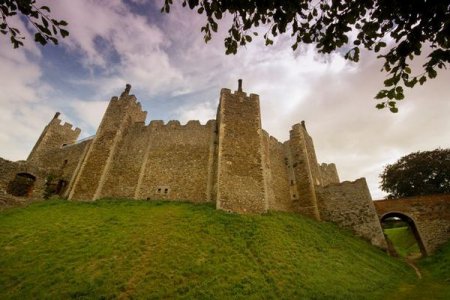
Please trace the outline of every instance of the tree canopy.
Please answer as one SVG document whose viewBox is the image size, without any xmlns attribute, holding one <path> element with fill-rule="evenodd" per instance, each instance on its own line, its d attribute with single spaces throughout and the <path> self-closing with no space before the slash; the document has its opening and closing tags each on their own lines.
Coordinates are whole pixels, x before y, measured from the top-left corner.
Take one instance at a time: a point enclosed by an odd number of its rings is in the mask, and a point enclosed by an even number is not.
<svg viewBox="0 0 450 300">
<path fill-rule="evenodd" d="M 397 198 L 421 195 L 438 194 L 443 194 L 450 193 L 450 149 L 441 149 L 439 148 L 432 151 L 414 152 L 399 159 L 396 163 L 386 166 L 384 170 L 380 176 L 381 182 L 380 188 L 389 193 L 388 198 Z"/>
<path fill-rule="evenodd" d="M 384 60 L 382 71 L 387 73 L 387 78 L 384 82 L 385 88 L 379 91 L 375 98 L 382 101 L 375 106 L 380 109 L 387 107 L 394 113 L 398 111 L 396 103 L 404 98 L 404 87 L 413 88 L 418 82 L 421 86 L 428 79 L 437 77 L 437 69 L 446 68 L 450 62 L 450 0 L 371 0 L 352 1 L 340 0 L 257 0 L 180 0 L 183 6 L 196 11 L 200 14 L 205 15 L 206 23 L 201 29 L 206 43 L 210 40 L 213 33 L 218 31 L 218 24 L 227 13 L 231 16 L 232 22 L 224 42 L 226 54 L 236 54 L 239 47 L 244 46 L 258 36 L 255 28 L 263 26 L 266 31 L 263 35 L 266 45 L 272 45 L 274 37 L 283 34 L 289 34 L 292 39 L 292 47 L 294 51 L 302 44 L 314 44 L 320 53 L 326 54 L 336 51 L 342 51 L 346 59 L 357 62 L 362 48 L 378 53 L 378 58 Z M 421 54 L 424 46 L 432 48 L 424 64 L 417 70 L 412 71 L 411 62 Z M 161 11 L 169 13 L 174 0 L 166 0 Z"/>
<path fill-rule="evenodd" d="M 23 43 L 24 37 L 18 28 L 12 26 L 8 21 L 10 21 L 12 17 L 18 15 L 27 20 L 34 28 L 34 41 L 45 46 L 49 41 L 57 45 L 59 36 L 63 38 L 69 35 L 69 32 L 64 28 L 69 24 L 63 20 L 57 20 L 51 17 L 51 9 L 47 6 L 37 6 L 36 1 L 34 0 L 0 0 L 0 11 L 1 15 L 0 22 L 0 32 L 4 35 L 9 36 L 10 41 L 14 48 L 17 48 L 24 45 Z"/>
</svg>

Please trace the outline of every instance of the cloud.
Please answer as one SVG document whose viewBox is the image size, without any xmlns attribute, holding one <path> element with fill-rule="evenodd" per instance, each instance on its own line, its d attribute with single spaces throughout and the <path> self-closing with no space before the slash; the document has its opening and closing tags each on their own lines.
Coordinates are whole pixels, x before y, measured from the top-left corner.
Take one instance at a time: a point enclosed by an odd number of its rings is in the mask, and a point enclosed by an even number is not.
<svg viewBox="0 0 450 300">
<path fill-rule="evenodd" d="M 0 49 L 0 82 L 2 86 L 0 97 L 0 124 L 1 132 L 0 134 L 1 156 L 8 159 L 13 160 L 25 159 L 33 145 L 33 141 L 37 140 L 43 127 L 45 126 L 48 116 L 52 114 L 52 103 L 43 101 L 52 88 L 41 81 L 42 75 L 42 70 L 36 61 L 41 57 L 40 50 L 32 43 L 28 42 L 33 39 L 24 24 L 18 19 L 12 19 L 12 25 L 20 30 L 21 34 L 26 38 L 25 43 L 27 48 L 14 49 L 7 39 L 4 40 Z"/>
<path fill-rule="evenodd" d="M 83 128 L 80 138 L 86 137 L 95 133 L 100 123 L 108 105 L 109 101 L 93 101 L 75 100 L 70 103 L 70 106 L 73 108 L 75 116 L 82 121 L 79 125 L 78 123 L 76 127 Z"/>
<path fill-rule="evenodd" d="M 131 12 L 129 5 L 119 0 L 109 1 L 92 1 L 86 0 L 72 1 L 66 0 L 50 3 L 54 13 L 68 21 L 70 33 L 69 37 L 63 40 L 63 45 L 73 52 L 82 56 L 81 62 L 88 68 L 92 68 L 101 74 L 100 82 L 88 80 L 83 83 L 90 85 L 95 85 L 100 88 L 100 92 L 109 92 L 118 81 L 129 82 L 144 89 L 147 93 L 153 95 L 168 87 L 175 80 L 180 80 L 182 76 L 177 68 L 172 65 L 164 48 L 172 46 L 162 31 L 143 16 Z"/>
<path fill-rule="evenodd" d="M 174 112 L 178 117 L 178 118 L 183 124 L 190 120 L 199 120 L 204 125 L 208 120 L 215 119 L 215 115 L 217 111 L 217 106 L 212 103 L 214 102 L 203 102 L 199 103 L 190 103 L 187 105 L 181 107 Z"/>
</svg>

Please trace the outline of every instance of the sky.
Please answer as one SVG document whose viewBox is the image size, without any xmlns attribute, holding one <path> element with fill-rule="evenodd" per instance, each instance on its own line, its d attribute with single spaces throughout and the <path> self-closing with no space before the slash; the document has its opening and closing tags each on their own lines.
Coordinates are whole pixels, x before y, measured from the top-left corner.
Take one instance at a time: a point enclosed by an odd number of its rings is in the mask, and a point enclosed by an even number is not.
<svg viewBox="0 0 450 300">
<path fill-rule="evenodd" d="M 49 4 L 54 17 L 68 21 L 70 35 L 57 46 L 48 45 L 44 47 L 34 44 L 30 25 L 18 18 L 11 21 L 26 36 L 25 47 L 15 50 L 4 36 L 0 36 L 0 157 L 14 161 L 26 159 L 44 127 L 57 111 L 61 112 L 61 119 L 83 130 L 80 138 L 94 135 L 111 96 L 119 96 L 128 82 L 132 85 L 132 91 L 148 113 L 147 120 L 180 120 L 183 124 L 189 120 L 199 120 L 204 124 L 215 117 L 221 87 L 237 90 L 237 79 L 243 79 L 243 91 L 260 95 L 263 128 L 280 141 L 288 140 L 290 127 L 305 120 L 308 132 L 313 138 L 319 162 L 336 163 L 341 182 L 366 177 L 373 199 L 381 199 L 386 195 L 379 187 L 379 175 L 385 166 L 412 152 L 450 147 L 450 71 L 440 71 L 437 78 L 405 92 L 406 99 L 399 104 L 399 113 L 395 114 L 375 108 L 377 101 L 373 99 L 386 76 L 380 70 L 383 62 L 370 53 L 363 52 L 359 63 L 347 62 L 340 53 L 324 56 L 318 54 L 314 47 L 301 47 L 294 52 L 288 35 L 277 38 L 273 46 L 265 47 L 263 39 L 257 39 L 234 55 L 225 55 L 223 40 L 227 30 L 227 17 L 219 26 L 219 32 L 205 45 L 200 29 L 205 21 L 203 16 L 177 5 L 167 14 L 159 13 L 163 1 L 127 0 L 62 0 L 57 1 L 38 1 L 38 4 Z"/>
</svg>

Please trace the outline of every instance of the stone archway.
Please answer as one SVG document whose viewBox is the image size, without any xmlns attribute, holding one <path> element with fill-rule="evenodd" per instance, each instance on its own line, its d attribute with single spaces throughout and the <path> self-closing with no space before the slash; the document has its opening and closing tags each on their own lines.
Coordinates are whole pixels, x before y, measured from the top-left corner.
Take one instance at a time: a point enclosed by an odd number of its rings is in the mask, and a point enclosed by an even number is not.
<svg viewBox="0 0 450 300">
<path fill-rule="evenodd" d="M 426 256 L 427 252 L 422 238 L 420 233 L 417 228 L 416 223 L 413 218 L 404 213 L 398 212 L 388 212 L 383 215 L 380 219 L 381 224 L 387 240 L 388 244 L 392 245 L 389 250 L 398 253 L 398 247 L 401 245 L 395 244 L 401 242 L 392 240 L 389 236 L 390 235 L 392 236 L 394 229 L 399 231 L 402 230 L 401 235 L 398 239 L 408 240 L 408 237 L 406 235 L 410 234 L 414 239 L 417 244 L 418 250 L 422 256 Z M 395 224 L 398 224 L 397 229 Z M 391 233 L 389 235 L 388 229 Z M 414 248 L 414 245 L 411 246 Z"/>
<path fill-rule="evenodd" d="M 18 173 L 13 180 L 9 182 L 7 189 L 7 193 L 8 193 L 14 196 L 23 197 L 28 197 L 32 194 L 36 178 L 34 175 L 27 173 Z"/>
</svg>

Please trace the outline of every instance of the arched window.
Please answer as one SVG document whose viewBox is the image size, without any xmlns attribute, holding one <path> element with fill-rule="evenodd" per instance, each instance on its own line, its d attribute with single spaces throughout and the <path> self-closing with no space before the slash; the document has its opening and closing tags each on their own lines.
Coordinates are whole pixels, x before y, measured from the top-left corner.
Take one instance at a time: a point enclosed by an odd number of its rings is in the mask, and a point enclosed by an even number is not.
<svg viewBox="0 0 450 300">
<path fill-rule="evenodd" d="M 7 192 L 12 195 L 22 197 L 27 197 L 31 195 L 33 190 L 34 184 L 36 180 L 36 177 L 31 174 L 27 173 L 18 173 L 15 177 L 8 185 Z"/>
<path fill-rule="evenodd" d="M 427 255 L 422 239 L 412 218 L 400 212 L 391 212 L 382 216 L 381 221 L 382 228 L 387 240 L 390 252 L 399 256 L 407 258 L 416 258 Z"/>
</svg>

